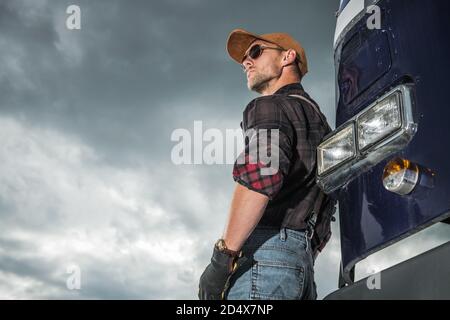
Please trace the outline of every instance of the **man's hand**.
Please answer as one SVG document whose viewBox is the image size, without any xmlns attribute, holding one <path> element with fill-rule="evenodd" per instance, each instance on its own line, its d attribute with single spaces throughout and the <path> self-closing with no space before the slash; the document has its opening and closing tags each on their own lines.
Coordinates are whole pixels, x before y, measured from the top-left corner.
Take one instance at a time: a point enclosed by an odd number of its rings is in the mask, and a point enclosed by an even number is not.
<svg viewBox="0 0 450 320">
<path fill-rule="evenodd" d="M 199 289 L 198 295 L 200 300 L 223 300 L 225 297 L 225 293 L 228 288 L 230 277 L 235 271 L 245 260 L 244 256 L 234 257 L 218 250 L 215 245 L 210 265 L 208 265 L 200 278 Z"/>
</svg>

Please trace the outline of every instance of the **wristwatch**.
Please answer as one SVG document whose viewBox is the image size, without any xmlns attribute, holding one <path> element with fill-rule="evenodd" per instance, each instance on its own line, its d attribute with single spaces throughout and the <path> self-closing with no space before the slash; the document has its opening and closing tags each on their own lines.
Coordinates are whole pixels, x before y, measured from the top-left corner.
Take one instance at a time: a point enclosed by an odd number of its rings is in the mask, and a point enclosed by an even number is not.
<svg viewBox="0 0 450 320">
<path fill-rule="evenodd" d="M 234 251 L 227 248 L 226 244 L 224 239 L 220 239 L 215 243 L 215 248 L 216 246 L 217 250 L 228 255 L 233 258 L 238 257 L 241 255 L 242 251 Z"/>
</svg>

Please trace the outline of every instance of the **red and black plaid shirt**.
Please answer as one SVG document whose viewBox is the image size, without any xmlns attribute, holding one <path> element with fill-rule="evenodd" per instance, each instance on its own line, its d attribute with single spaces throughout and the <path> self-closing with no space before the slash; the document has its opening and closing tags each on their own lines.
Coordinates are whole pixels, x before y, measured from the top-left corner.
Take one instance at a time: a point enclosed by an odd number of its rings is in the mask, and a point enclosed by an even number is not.
<svg viewBox="0 0 450 320">
<path fill-rule="evenodd" d="M 297 97 L 293 97 L 288 95 L 301 95 L 315 103 L 303 89 L 300 83 L 285 85 L 272 95 L 260 97 L 251 101 L 244 110 L 241 125 L 245 138 L 245 149 L 236 159 L 233 169 L 233 179 L 237 182 L 256 192 L 266 195 L 270 199 L 259 225 L 286 227 L 293 229 L 304 229 L 306 225 L 305 221 L 317 197 L 319 189 L 315 182 L 316 172 L 316 148 L 326 134 L 331 130 L 327 123 L 322 121 L 321 117 L 310 104 Z M 267 154 L 266 160 L 277 155 L 278 163 L 263 161 L 258 157 Z M 273 167 L 271 174 L 264 172 Z"/>
</svg>

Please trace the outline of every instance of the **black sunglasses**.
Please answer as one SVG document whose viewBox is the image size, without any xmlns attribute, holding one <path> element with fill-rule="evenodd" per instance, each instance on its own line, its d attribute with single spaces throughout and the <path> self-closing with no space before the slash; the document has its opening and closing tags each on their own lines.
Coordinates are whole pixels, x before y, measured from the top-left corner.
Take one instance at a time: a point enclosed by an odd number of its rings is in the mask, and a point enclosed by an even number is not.
<svg viewBox="0 0 450 320">
<path fill-rule="evenodd" d="M 250 48 L 244 56 L 242 62 L 243 62 L 249 57 L 254 60 L 261 56 L 264 50 L 267 49 L 273 49 L 277 50 L 284 51 L 284 49 L 279 47 L 270 47 L 262 45 L 256 44 Z M 243 66 L 244 71 L 245 71 L 245 67 Z"/>
</svg>

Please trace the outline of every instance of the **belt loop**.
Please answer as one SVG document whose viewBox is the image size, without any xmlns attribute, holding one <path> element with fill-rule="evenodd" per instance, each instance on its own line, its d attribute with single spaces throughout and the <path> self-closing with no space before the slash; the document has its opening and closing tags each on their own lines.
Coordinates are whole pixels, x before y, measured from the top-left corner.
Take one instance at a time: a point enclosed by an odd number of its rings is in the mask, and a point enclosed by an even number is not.
<svg viewBox="0 0 450 320">
<path fill-rule="evenodd" d="M 287 236 L 286 232 L 286 228 L 284 227 L 282 227 L 280 231 L 280 240 L 282 241 L 286 241 Z"/>
<path fill-rule="evenodd" d="M 309 231 L 307 230 L 305 230 L 305 239 L 306 245 L 305 250 L 308 254 L 310 250 L 310 243 L 311 239 L 309 235 Z"/>
</svg>

